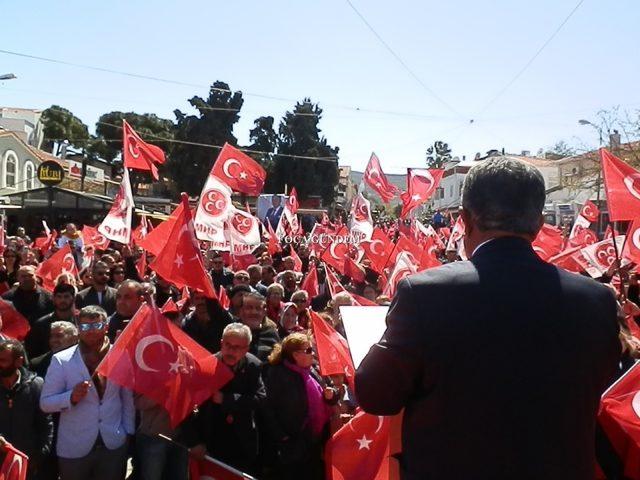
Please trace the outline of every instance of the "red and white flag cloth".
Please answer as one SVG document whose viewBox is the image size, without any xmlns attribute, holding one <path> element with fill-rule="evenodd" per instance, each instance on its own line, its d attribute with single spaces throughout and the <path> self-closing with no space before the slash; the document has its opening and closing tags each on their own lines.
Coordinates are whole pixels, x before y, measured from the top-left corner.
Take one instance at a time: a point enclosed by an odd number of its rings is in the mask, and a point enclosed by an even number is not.
<svg viewBox="0 0 640 480">
<path fill-rule="evenodd" d="M 125 168 L 120 186 L 118 192 L 115 197 L 113 204 L 108 214 L 98 228 L 98 231 L 108 239 L 124 244 L 129 244 L 131 240 L 131 227 L 134 204 L 128 170 L 129 169 Z"/>
<path fill-rule="evenodd" d="M 38 266 L 36 273 L 42 280 L 42 287 L 51 292 L 52 292 L 55 287 L 55 283 L 58 276 L 63 273 L 68 273 L 77 278 L 78 272 L 73 254 L 68 243 L 58 251 Z"/>
<path fill-rule="evenodd" d="M 232 206 L 230 210 L 228 218 L 225 224 L 225 234 L 229 243 L 229 250 L 235 255 L 244 255 L 249 254 L 261 243 L 260 230 L 260 221 L 253 215 L 243 210 L 238 209 Z"/>
<path fill-rule="evenodd" d="M 370 259 L 372 269 L 381 274 L 394 249 L 394 245 L 384 231 L 377 227 L 375 227 L 372 234 L 371 240 L 367 241 L 361 243 L 366 258 Z"/>
<path fill-rule="evenodd" d="M 387 285 L 385 287 L 383 294 L 391 298 L 395 295 L 398 282 L 407 276 L 416 273 L 417 269 L 409 254 L 406 252 L 402 252 L 397 256 L 395 265 L 388 279 Z"/>
<path fill-rule="evenodd" d="M 161 148 L 143 141 L 131 126 L 123 118 L 123 161 L 125 169 L 130 168 L 137 170 L 146 171 L 150 172 L 155 181 L 159 179 L 157 166 L 165 163 L 165 154 Z"/>
<path fill-rule="evenodd" d="M 107 249 L 110 243 L 109 239 L 99 232 L 97 227 L 93 227 L 86 225 L 84 225 L 81 232 L 82 237 L 85 248 L 88 247 L 92 247 L 96 250 L 103 250 Z"/>
<path fill-rule="evenodd" d="M 332 436 L 326 445 L 325 451 L 326 475 L 327 480 L 389 480 L 389 464 L 391 417 L 375 416 L 359 410 L 353 418 Z"/>
<path fill-rule="evenodd" d="M 268 253 L 271 255 L 282 251 L 282 247 L 280 243 L 279 239 L 275 232 L 274 232 L 270 222 L 267 222 L 267 229 L 263 229 L 263 233 L 267 240 Z"/>
<path fill-rule="evenodd" d="M 262 191 L 266 177 L 266 172 L 257 162 L 243 152 L 227 143 L 225 143 L 212 169 L 211 174 L 223 181 L 230 188 L 235 191 L 241 192 L 253 196 L 258 196 Z"/>
<path fill-rule="evenodd" d="M 300 226 L 298 217 L 297 212 L 299 207 L 299 203 L 297 197 L 297 192 L 295 187 L 293 187 L 285 203 L 283 210 L 284 216 L 289 224 L 292 234 L 300 233 Z M 277 227 L 280 228 L 280 225 Z"/>
<path fill-rule="evenodd" d="M 619 159 L 603 148 L 600 148 L 600 154 L 610 220 L 612 221 L 631 220 L 636 218 L 640 218 L 640 173 L 626 163 Z"/>
<path fill-rule="evenodd" d="M 207 456 L 202 460 L 196 460 L 190 457 L 189 464 L 189 478 L 192 480 L 256 480 L 255 478 L 234 468 L 208 456 Z"/>
<path fill-rule="evenodd" d="M 340 335 L 336 330 L 314 311 L 310 311 L 312 331 L 313 331 L 320 370 L 321 375 L 325 376 L 337 374 L 343 374 L 352 380 L 355 371 L 348 344 L 345 338 Z"/>
<path fill-rule="evenodd" d="M 300 289 L 308 292 L 309 298 L 313 298 L 319 295 L 319 286 L 316 265 L 314 261 L 310 266 L 309 270 L 305 276 L 304 280 L 300 286 Z"/>
<path fill-rule="evenodd" d="M 396 196 L 399 192 L 398 188 L 394 185 L 390 183 L 381 168 L 380 162 L 375 153 L 372 153 L 363 175 L 364 182 L 380 196 L 384 203 L 387 203 Z"/>
<path fill-rule="evenodd" d="M 9 443 L 6 443 L 4 447 L 5 453 L 5 457 L 0 469 L 0 480 L 26 480 L 28 467 L 28 456 Z"/>
<path fill-rule="evenodd" d="M 629 227 L 627 232 L 623 250 L 621 256 L 630 261 L 637 264 L 640 264 L 640 218 L 632 222 Z"/>
<path fill-rule="evenodd" d="M 592 223 L 596 222 L 600 213 L 598 207 L 594 203 L 590 201 L 586 201 L 582 208 L 579 215 L 586 219 Z"/>
<path fill-rule="evenodd" d="M 231 197 L 232 192 L 230 188 L 212 173 L 207 178 L 201 194 L 195 216 L 194 225 L 197 239 L 212 242 L 212 249 L 229 251 L 224 231 L 224 224 L 233 208 Z"/>
<path fill-rule="evenodd" d="M 532 244 L 532 248 L 542 260 L 547 261 L 561 252 L 564 242 L 562 232 L 560 229 L 552 225 L 544 224 L 543 225 Z"/>
<path fill-rule="evenodd" d="M 370 240 L 373 233 L 374 228 L 371 211 L 370 201 L 365 198 L 361 192 L 358 192 L 352 203 L 350 215 L 351 220 L 350 225 L 352 235 L 358 239 L 358 243 L 364 240 Z"/>
<path fill-rule="evenodd" d="M 197 407 L 227 383 L 234 376 L 230 369 L 178 327 L 164 317 L 158 308 L 143 304 L 102 361 L 96 371 L 115 383 L 148 397 L 163 407 L 169 414 L 171 425 L 175 427 Z"/>
<path fill-rule="evenodd" d="M 636 480 L 640 480 L 640 363 L 637 363 L 603 395 L 597 420 L 610 441 L 624 468 L 624 474 L 622 478 Z"/>
<path fill-rule="evenodd" d="M 30 325 L 27 319 L 12 306 L 12 304 L 4 300 L 0 299 L 0 317 L 2 321 L 2 326 L 0 330 L 0 333 L 8 337 L 21 341 L 25 339 L 30 329 Z"/>
<path fill-rule="evenodd" d="M 155 256 L 157 256 L 167 243 L 170 234 L 178 218 L 180 218 L 184 209 L 182 201 L 171 214 L 169 218 L 160 223 L 157 227 L 150 231 L 147 236 L 141 238 L 136 244 Z"/>
<path fill-rule="evenodd" d="M 350 237 L 347 229 L 344 226 L 334 237 L 334 239 L 322 253 L 319 258 L 327 264 L 331 266 L 342 274 L 344 274 L 344 258 L 348 255 L 349 249 L 348 241 Z"/>
<path fill-rule="evenodd" d="M 167 242 L 149 266 L 153 270 L 167 281 L 172 283 L 179 288 L 186 286 L 201 292 L 209 298 L 217 298 L 211 281 L 205 269 L 198 243 L 195 236 L 191 212 L 189 208 L 187 195 L 182 193 L 182 204 L 183 208 L 180 216 L 176 220 L 167 238 Z"/>
<path fill-rule="evenodd" d="M 408 169 L 407 174 L 407 190 L 400 195 L 403 207 L 402 206 L 401 218 L 405 218 L 416 208 L 428 200 L 438 186 L 442 178 L 444 171 L 443 169 Z"/>
<path fill-rule="evenodd" d="M 148 235 L 152 229 L 150 226 L 151 225 L 146 216 L 140 216 L 140 222 L 138 226 L 133 230 L 133 240 L 137 245 L 140 240 Z"/>
<path fill-rule="evenodd" d="M 594 278 L 599 278 L 607 271 L 616 260 L 616 247 L 614 246 L 613 239 L 608 239 L 581 249 L 582 257 L 589 263 L 583 266 L 587 272 Z M 615 238 L 618 253 L 622 252 L 623 245 L 625 237 L 622 235 Z M 621 264 L 629 263 L 623 258 L 621 258 Z M 576 260 L 581 260 L 577 256 Z"/>
<path fill-rule="evenodd" d="M 568 242 L 569 246 L 587 246 L 595 243 L 598 241 L 596 233 L 590 229 L 591 222 L 584 217 L 579 215 L 573 225 Z"/>
<path fill-rule="evenodd" d="M 446 247 L 446 251 L 459 251 L 459 244 L 464 236 L 465 232 L 465 226 L 461 215 L 459 215 L 449 236 Z"/>
</svg>

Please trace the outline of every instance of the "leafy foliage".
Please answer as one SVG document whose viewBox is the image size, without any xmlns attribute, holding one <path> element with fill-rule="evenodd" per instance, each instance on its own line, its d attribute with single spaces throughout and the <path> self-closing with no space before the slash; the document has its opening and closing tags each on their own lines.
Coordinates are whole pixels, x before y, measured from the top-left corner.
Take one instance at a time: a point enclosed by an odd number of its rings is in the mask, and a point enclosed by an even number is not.
<svg viewBox="0 0 640 480">
<path fill-rule="evenodd" d="M 43 131 L 45 140 L 44 148 L 50 151 L 52 150 L 54 141 L 70 140 L 72 144 L 81 147 L 88 144 L 90 137 L 87 125 L 86 125 L 70 111 L 57 105 L 53 105 L 42 112 L 41 120 L 44 127 Z"/>
<path fill-rule="evenodd" d="M 426 161 L 428 168 L 443 168 L 446 162 L 450 161 L 452 157 L 451 154 L 451 150 L 446 142 L 439 141 L 435 141 L 433 145 L 427 148 L 426 155 Z"/>
</svg>

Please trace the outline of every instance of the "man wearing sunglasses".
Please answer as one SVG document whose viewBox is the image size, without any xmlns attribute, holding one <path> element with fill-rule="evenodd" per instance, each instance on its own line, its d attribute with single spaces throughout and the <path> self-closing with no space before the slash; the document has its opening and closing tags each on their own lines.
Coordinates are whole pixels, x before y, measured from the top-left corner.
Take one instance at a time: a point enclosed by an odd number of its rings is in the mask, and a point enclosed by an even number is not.
<svg viewBox="0 0 640 480">
<path fill-rule="evenodd" d="M 61 412 L 56 446 L 62 480 L 79 480 L 83 479 L 106 480 L 119 480 L 123 478 L 126 464 L 127 438 L 134 433 L 135 410 L 131 391 L 120 387 L 94 371 L 111 347 L 107 334 L 108 325 L 106 312 L 98 306 L 87 306 L 80 311 L 78 322 L 79 344 L 64 350 L 54 355 L 46 376 L 40 401 L 41 410 L 48 413 Z"/>
<path fill-rule="evenodd" d="M 110 279 L 110 270 L 108 266 L 105 262 L 99 261 L 93 265 L 92 270 L 93 285 L 80 291 L 77 295 L 76 302 L 76 307 L 81 308 L 91 305 L 96 305 L 102 307 L 107 313 L 107 315 L 112 315 L 116 310 L 116 289 L 107 285 Z"/>
</svg>

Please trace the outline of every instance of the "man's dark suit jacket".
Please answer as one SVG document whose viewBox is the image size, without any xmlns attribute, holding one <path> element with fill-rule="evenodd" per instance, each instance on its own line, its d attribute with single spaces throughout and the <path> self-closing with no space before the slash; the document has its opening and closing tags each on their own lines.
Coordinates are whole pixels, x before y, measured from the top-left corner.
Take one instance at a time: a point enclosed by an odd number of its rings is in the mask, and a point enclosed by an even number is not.
<svg viewBox="0 0 640 480">
<path fill-rule="evenodd" d="M 86 306 L 95 305 L 102 307 L 106 312 L 108 316 L 112 315 L 116 309 L 116 295 L 117 291 L 115 288 L 107 286 L 105 291 L 103 292 L 102 303 L 99 303 L 98 298 L 98 292 L 93 287 L 89 287 L 78 292 L 76 299 L 76 307 L 80 309 Z"/>
<path fill-rule="evenodd" d="M 606 286 L 541 261 L 526 240 L 509 237 L 496 239 L 480 247 L 470 261 L 458 262 L 420 273 L 401 281 L 387 317 L 387 329 L 380 342 L 373 347 L 356 371 L 356 397 L 365 411 L 378 415 L 392 415 L 404 408 L 401 463 L 402 479 L 492 479 L 584 480 L 593 478 L 595 422 L 600 396 L 615 372 L 620 355 L 615 297 Z"/>
</svg>

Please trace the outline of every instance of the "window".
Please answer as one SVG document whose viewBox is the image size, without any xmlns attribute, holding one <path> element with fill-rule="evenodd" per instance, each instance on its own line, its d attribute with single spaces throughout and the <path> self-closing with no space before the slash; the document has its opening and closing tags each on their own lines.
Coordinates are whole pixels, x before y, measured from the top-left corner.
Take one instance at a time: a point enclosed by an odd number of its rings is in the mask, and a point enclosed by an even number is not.
<svg viewBox="0 0 640 480">
<path fill-rule="evenodd" d="M 453 192 L 454 187 L 455 186 L 451 185 L 449 187 L 449 197 L 453 197 L 454 193 Z"/>
<path fill-rule="evenodd" d="M 16 154 L 10 150 L 5 153 L 4 158 L 4 164 L 3 187 L 10 188 L 16 188 L 17 182 L 17 168 L 18 160 Z"/>
<path fill-rule="evenodd" d="M 26 161 L 24 167 L 24 175 L 23 175 L 25 187 L 26 190 L 33 190 L 35 183 L 35 177 L 36 173 L 34 164 L 30 161 Z"/>
</svg>

